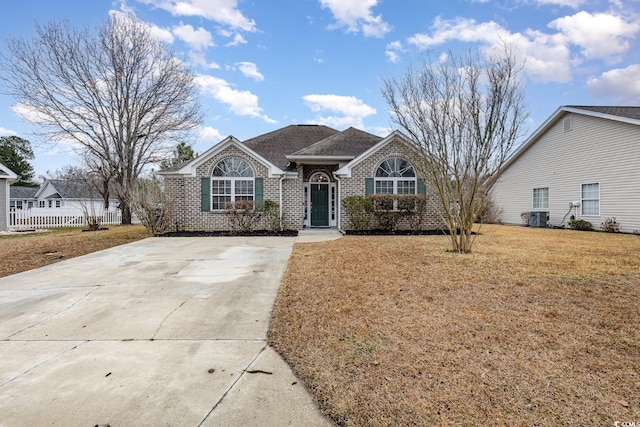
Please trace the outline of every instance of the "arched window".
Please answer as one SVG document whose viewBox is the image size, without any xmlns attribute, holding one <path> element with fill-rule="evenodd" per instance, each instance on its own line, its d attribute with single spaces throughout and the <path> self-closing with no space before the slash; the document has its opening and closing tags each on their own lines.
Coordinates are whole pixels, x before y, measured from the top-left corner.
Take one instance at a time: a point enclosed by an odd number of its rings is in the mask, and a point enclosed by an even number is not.
<svg viewBox="0 0 640 427">
<path fill-rule="evenodd" d="M 222 159 L 213 169 L 211 180 L 212 210 L 219 210 L 225 209 L 228 202 L 233 202 L 243 200 L 248 200 L 253 201 L 255 197 L 254 188 L 254 173 L 253 169 L 249 163 L 241 158 L 233 157 Z"/>
<path fill-rule="evenodd" d="M 415 171 L 409 162 L 399 157 L 392 157 L 383 161 L 376 170 L 375 177 L 375 194 L 416 194 L 417 184 L 417 179 Z"/>
</svg>

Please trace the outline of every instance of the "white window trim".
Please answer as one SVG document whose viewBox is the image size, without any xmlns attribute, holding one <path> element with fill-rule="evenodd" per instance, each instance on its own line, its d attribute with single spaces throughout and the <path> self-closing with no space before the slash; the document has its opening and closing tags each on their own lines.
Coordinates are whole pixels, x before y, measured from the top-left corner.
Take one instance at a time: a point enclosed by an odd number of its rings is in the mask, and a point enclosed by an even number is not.
<svg viewBox="0 0 640 427">
<path fill-rule="evenodd" d="M 550 192 L 549 187 L 536 187 L 538 188 L 533 188 L 532 195 L 532 210 L 548 210 L 550 205 Z M 536 207 L 535 205 L 536 199 L 535 194 L 536 190 L 545 190 L 546 188 L 547 193 L 546 202 L 546 206 L 542 206 Z"/>
<path fill-rule="evenodd" d="M 601 197 L 600 186 L 600 182 L 587 182 L 589 183 L 584 183 L 580 185 L 580 189 L 581 211 L 581 216 L 588 217 L 601 217 L 601 208 L 600 203 Z M 583 198 L 583 185 L 595 185 L 598 185 L 598 199 L 587 199 Z M 584 200 L 588 201 L 592 201 L 597 200 L 598 202 L 598 214 L 584 214 Z"/>
<path fill-rule="evenodd" d="M 251 197 L 250 201 L 255 201 L 255 177 L 212 177 L 210 183 L 211 205 L 211 211 L 222 211 L 226 208 L 214 209 L 213 204 L 213 198 L 222 196 L 231 198 L 228 202 L 236 202 L 236 196 L 246 198 L 250 196 Z M 218 182 L 221 181 L 231 181 L 231 194 L 214 193 L 213 188 L 214 182 Z M 236 183 L 240 181 L 246 182 L 248 181 L 252 182 L 252 190 L 251 194 L 236 194 Z"/>
<path fill-rule="evenodd" d="M 391 156 L 379 162 L 374 171 L 374 183 L 373 194 L 380 195 L 412 195 L 418 194 L 418 177 L 414 166 L 406 159 L 400 156 Z M 410 166 L 413 171 L 414 177 L 380 177 L 376 176 L 378 171 L 382 164 L 392 158 L 398 158 L 403 160 Z M 413 182 L 413 193 L 398 193 L 398 185 L 400 181 L 408 181 Z M 377 182 L 392 182 L 393 186 L 392 193 L 379 193 Z M 393 205 L 393 210 L 397 212 L 398 208 L 397 200 L 394 200 Z"/>
<path fill-rule="evenodd" d="M 210 179 L 210 210 L 218 212 L 224 211 L 225 207 L 214 209 L 214 197 L 230 197 L 230 199 L 227 203 L 236 201 L 236 196 L 241 197 L 245 200 L 250 197 L 250 201 L 255 201 L 255 171 L 252 165 L 247 160 L 237 156 L 232 156 L 245 162 L 251 168 L 252 176 L 250 177 L 226 176 L 214 176 L 213 173 L 218 165 L 229 158 L 229 157 L 220 160 L 214 165 Z M 230 194 L 214 193 L 213 188 L 215 182 L 219 182 L 221 181 L 231 181 L 231 190 Z M 252 182 L 252 190 L 251 194 L 236 194 L 236 182 L 248 182 Z"/>
</svg>

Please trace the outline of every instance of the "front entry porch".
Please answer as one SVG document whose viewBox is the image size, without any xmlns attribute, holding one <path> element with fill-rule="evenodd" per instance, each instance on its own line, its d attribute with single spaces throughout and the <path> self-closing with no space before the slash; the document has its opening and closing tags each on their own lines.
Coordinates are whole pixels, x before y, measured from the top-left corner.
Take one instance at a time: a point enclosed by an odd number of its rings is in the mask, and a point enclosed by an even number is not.
<svg viewBox="0 0 640 427">
<path fill-rule="evenodd" d="M 336 220 L 336 208 L 337 199 L 335 182 L 331 182 L 329 176 L 323 172 L 318 172 L 312 175 L 308 183 L 305 183 L 305 218 L 304 225 L 307 227 L 334 227 L 337 225 Z"/>
</svg>

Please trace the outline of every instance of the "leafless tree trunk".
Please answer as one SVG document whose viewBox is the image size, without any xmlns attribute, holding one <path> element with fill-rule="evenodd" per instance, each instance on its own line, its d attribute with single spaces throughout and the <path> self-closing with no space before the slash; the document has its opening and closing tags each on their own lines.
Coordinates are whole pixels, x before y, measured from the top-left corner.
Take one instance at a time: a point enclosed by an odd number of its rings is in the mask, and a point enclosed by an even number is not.
<svg viewBox="0 0 640 427">
<path fill-rule="evenodd" d="M 472 228 L 479 212 L 506 160 L 513 150 L 527 116 L 524 97 L 524 86 L 521 78 L 522 64 L 518 64 L 508 47 L 504 45 L 502 50 L 493 51 L 485 60 L 476 50 L 460 55 L 449 54 L 436 60 L 428 56 L 419 69 L 409 68 L 403 76 L 386 80 L 383 95 L 390 108 L 392 119 L 409 138 L 413 145 L 412 160 L 420 175 L 436 193 L 442 206 L 444 219 L 450 232 L 452 250 L 462 253 L 471 252 L 473 241 Z"/>
<path fill-rule="evenodd" d="M 123 224 L 131 223 L 130 203 L 137 178 L 147 164 L 165 159 L 177 140 L 187 140 L 192 130 L 198 126 L 202 119 L 194 75 L 160 42 L 153 39 L 147 26 L 133 18 L 114 16 L 98 30 L 73 28 L 67 23 L 54 23 L 36 27 L 36 36 L 32 39 L 13 39 L 8 42 L 9 57 L 0 59 L 5 90 L 15 98 L 25 119 L 39 126 L 42 134 L 52 141 L 72 141 L 83 150 L 89 164 L 99 165 L 107 183 L 112 179 L 121 204 Z"/>
</svg>

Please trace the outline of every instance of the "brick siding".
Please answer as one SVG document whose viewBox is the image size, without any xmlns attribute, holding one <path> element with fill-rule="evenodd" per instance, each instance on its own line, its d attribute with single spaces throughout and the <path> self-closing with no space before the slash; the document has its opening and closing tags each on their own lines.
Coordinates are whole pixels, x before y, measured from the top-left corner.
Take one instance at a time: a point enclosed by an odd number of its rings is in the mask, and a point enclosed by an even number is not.
<svg viewBox="0 0 640 427">
<path fill-rule="evenodd" d="M 230 145 L 197 167 L 195 177 L 165 176 L 165 190 L 177 199 L 177 226 L 180 230 L 191 231 L 205 231 L 228 230 L 230 225 L 223 211 L 201 212 L 201 178 L 210 178 L 213 169 L 218 162 L 227 157 L 237 157 L 246 160 L 253 168 L 256 177 L 263 177 L 264 187 L 264 200 L 272 200 L 280 203 L 280 177 L 268 177 L 268 169 L 236 146 Z M 332 173 L 338 169 L 338 165 L 297 165 L 298 176 L 282 180 L 283 193 L 282 198 L 283 224 L 285 229 L 302 229 L 304 225 L 304 184 L 315 173 L 320 171 L 326 173 L 334 183 L 336 181 Z M 405 148 L 402 143 L 394 141 L 388 144 L 357 165 L 352 170 L 352 177 L 340 179 L 342 196 L 365 195 L 365 179 L 373 177 L 378 166 L 385 159 L 391 157 L 405 157 L 403 153 Z M 439 211 L 437 200 L 427 186 L 428 207 L 420 219 L 415 219 L 411 222 L 404 220 L 400 228 L 412 228 L 417 222 L 422 229 L 441 229 L 443 225 Z M 349 218 L 342 208 L 340 228 L 347 229 Z M 255 229 L 266 229 L 266 220 L 262 219 Z"/>
</svg>

